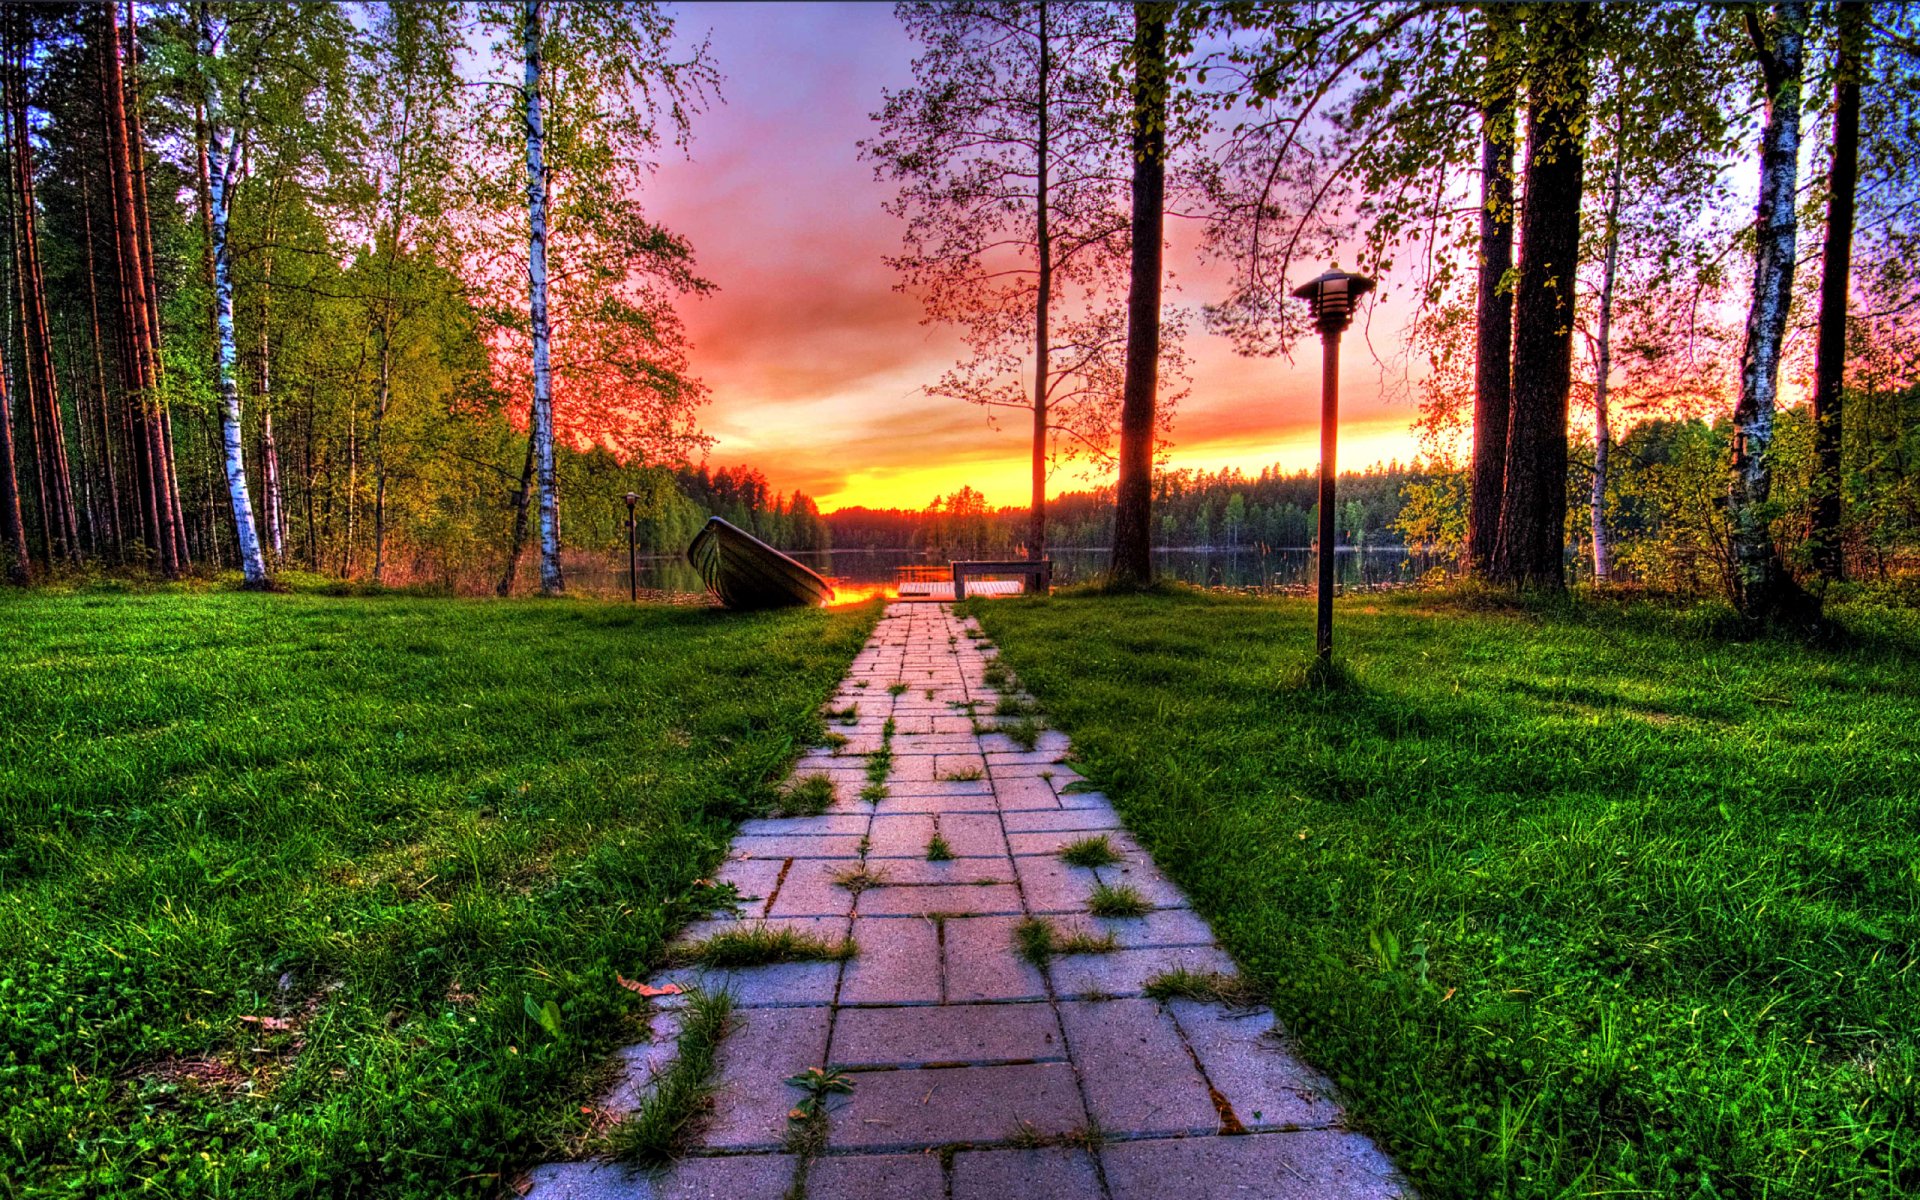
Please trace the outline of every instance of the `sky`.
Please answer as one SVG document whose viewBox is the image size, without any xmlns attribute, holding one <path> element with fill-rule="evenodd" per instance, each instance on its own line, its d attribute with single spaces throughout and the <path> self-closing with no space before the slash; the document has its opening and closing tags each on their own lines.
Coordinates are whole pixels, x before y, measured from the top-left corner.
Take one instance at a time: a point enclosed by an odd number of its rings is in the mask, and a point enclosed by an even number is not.
<svg viewBox="0 0 1920 1200">
<path fill-rule="evenodd" d="M 918 508 L 966 484 L 997 505 L 1025 505 L 1030 497 L 1030 429 L 1013 420 L 991 427 L 985 410 L 923 391 L 962 354 L 951 330 L 922 324 L 918 299 L 900 292 L 883 256 L 899 251 L 901 225 L 881 209 L 892 190 L 858 159 L 857 141 L 870 135 L 883 89 L 907 84 L 915 49 L 885 3 L 681 4 L 675 8 L 687 37 L 710 33 L 725 101 L 696 119 L 690 158 L 668 157 L 645 197 L 651 215 L 690 239 L 717 293 L 685 304 L 695 369 L 712 390 L 702 425 L 715 439 L 711 462 L 759 466 L 779 491 L 804 490 L 826 510 L 855 505 Z M 1170 466 L 1309 469 L 1319 461 L 1319 346 L 1303 344 L 1293 360 L 1244 358 L 1196 324 L 1188 349 L 1193 359 L 1192 393 L 1177 409 Z M 1391 358 L 1398 318 L 1390 300 L 1348 336 L 1341 371 L 1340 468 L 1414 457 L 1413 407 Z M 1169 228 L 1168 268 L 1179 281 L 1176 303 L 1216 299 L 1221 270 L 1191 252 L 1197 230 Z M 1072 463 L 1054 471 L 1050 492 L 1081 490 L 1096 482 Z"/>
</svg>

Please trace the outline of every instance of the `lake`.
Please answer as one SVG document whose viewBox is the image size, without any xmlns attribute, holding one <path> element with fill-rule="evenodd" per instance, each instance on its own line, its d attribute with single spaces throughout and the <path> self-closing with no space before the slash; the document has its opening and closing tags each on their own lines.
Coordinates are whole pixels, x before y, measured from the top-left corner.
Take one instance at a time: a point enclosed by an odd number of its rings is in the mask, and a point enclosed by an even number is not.
<svg viewBox="0 0 1920 1200">
<path fill-rule="evenodd" d="M 1164 577 L 1204 587 L 1273 592 L 1308 589 L 1314 584 L 1315 553 L 1309 548 L 1158 549 L 1154 552 L 1157 571 Z M 1413 583 L 1432 570 L 1452 571 L 1453 561 L 1444 555 L 1401 547 L 1342 547 L 1336 554 L 1336 577 L 1343 587 L 1374 587 Z M 892 584 L 898 567 L 909 565 L 943 565 L 947 559 L 926 552 L 906 550 L 840 550 L 796 553 L 792 556 L 832 581 L 856 585 Z M 700 593 L 704 585 L 683 555 L 649 555 L 639 559 L 637 586 L 655 592 Z M 625 591 L 627 581 L 625 563 L 568 563 L 568 589 L 581 593 L 615 595 Z M 1053 550 L 1056 586 L 1095 579 L 1103 573 L 1110 553 L 1105 550 L 1066 548 Z"/>
</svg>

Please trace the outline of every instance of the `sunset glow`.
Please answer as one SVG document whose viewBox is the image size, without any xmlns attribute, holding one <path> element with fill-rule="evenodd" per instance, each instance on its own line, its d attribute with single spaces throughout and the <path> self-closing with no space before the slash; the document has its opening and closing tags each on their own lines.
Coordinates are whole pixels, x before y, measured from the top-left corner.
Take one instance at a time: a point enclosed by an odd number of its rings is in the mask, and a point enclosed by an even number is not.
<svg viewBox="0 0 1920 1200">
<path fill-rule="evenodd" d="M 718 293 L 683 306 L 694 344 L 693 368 L 713 389 L 701 423 L 716 439 L 713 462 L 754 462 L 779 490 L 802 489 L 828 510 L 849 506 L 917 508 L 966 484 L 996 505 L 1024 505 L 1030 492 L 1027 431 L 1011 420 L 992 428 L 982 410 L 923 392 L 959 354 L 950 332 L 922 324 L 918 300 L 898 292 L 883 256 L 899 252 L 899 224 L 880 210 L 888 191 L 856 157 L 883 89 L 906 82 L 913 49 L 887 5 L 694 5 L 682 9 L 688 35 L 711 33 L 723 56 L 725 103 L 701 118 L 690 161 L 668 159 L 647 197 L 653 214 L 690 238 Z M 1188 348 L 1194 360 L 1193 394 L 1178 407 L 1170 462 L 1176 467 L 1309 469 L 1318 461 L 1318 354 L 1311 348 L 1292 362 L 1238 358 L 1223 339 L 1196 331 Z M 1341 466 L 1350 469 L 1415 455 L 1411 403 L 1382 396 L 1405 385 L 1367 349 L 1397 345 L 1398 309 L 1389 295 L 1365 332 L 1351 334 L 1343 377 Z M 1176 221 L 1170 229 L 1171 304 L 1197 305 L 1213 298 L 1220 271 L 1193 252 L 1193 231 Z M 1068 464 L 1053 475 L 1054 493 L 1092 487 L 1083 464 Z"/>
</svg>

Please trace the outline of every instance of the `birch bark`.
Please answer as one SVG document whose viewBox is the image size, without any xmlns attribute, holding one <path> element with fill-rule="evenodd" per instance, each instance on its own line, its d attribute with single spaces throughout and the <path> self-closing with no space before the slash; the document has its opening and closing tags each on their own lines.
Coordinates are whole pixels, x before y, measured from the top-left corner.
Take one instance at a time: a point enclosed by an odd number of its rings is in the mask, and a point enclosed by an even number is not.
<svg viewBox="0 0 1920 1200">
<path fill-rule="evenodd" d="M 558 595 L 565 590 L 559 554 L 559 500 L 555 467 L 547 290 L 547 207 L 543 119 L 541 101 L 541 46 L 546 0 L 526 0 L 523 39 L 525 66 L 525 124 L 529 226 L 529 265 L 530 319 L 533 359 L 533 395 L 532 432 L 538 485 L 541 589 L 545 595 Z"/>
</svg>

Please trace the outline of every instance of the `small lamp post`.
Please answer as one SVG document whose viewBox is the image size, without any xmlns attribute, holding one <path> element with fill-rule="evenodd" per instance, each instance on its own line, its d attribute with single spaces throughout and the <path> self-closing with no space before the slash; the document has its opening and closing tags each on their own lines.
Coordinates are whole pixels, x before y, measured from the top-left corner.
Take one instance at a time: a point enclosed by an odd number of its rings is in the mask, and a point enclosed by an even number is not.
<svg viewBox="0 0 1920 1200">
<path fill-rule="evenodd" d="M 1359 299 L 1375 287 L 1373 279 L 1333 269 L 1294 290 L 1294 296 L 1308 301 L 1323 343 L 1322 419 L 1318 530 L 1316 656 L 1322 664 L 1331 662 L 1334 571 L 1335 501 L 1339 344 Z"/>
<path fill-rule="evenodd" d="M 636 577 L 637 557 L 636 547 L 637 533 L 637 524 L 635 514 L 635 508 L 638 498 L 636 493 L 629 491 L 624 498 L 628 509 L 627 524 L 627 531 L 629 535 L 629 580 L 630 602 L 637 602 L 637 581 Z"/>
</svg>

